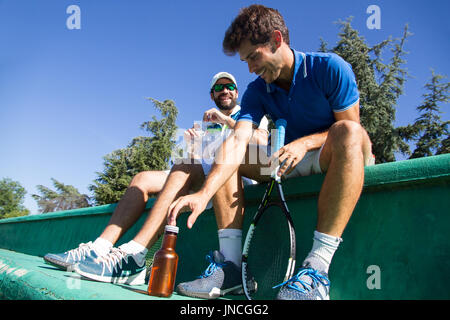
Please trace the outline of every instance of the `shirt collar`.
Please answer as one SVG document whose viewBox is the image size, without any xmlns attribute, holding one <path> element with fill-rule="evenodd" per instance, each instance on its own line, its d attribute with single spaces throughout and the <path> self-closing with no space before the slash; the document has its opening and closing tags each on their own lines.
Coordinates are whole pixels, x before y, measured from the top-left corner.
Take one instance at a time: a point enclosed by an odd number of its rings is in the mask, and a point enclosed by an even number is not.
<svg viewBox="0 0 450 320">
<path fill-rule="evenodd" d="M 304 79 L 307 75 L 306 62 L 306 55 L 302 52 L 296 51 L 296 50 L 291 48 L 291 49 L 294 54 L 294 72 L 293 76 L 292 85 L 295 85 L 297 74 L 299 70 L 302 65 L 302 62 L 305 61 L 305 63 L 303 63 L 303 75 Z M 274 93 L 275 91 L 281 89 L 274 83 L 267 84 L 266 82 L 266 85 L 267 93 Z"/>
<path fill-rule="evenodd" d="M 240 111 L 241 107 L 238 105 L 236 105 L 232 110 L 231 115 L 230 113 L 230 117 L 232 117 L 238 113 Z"/>
</svg>

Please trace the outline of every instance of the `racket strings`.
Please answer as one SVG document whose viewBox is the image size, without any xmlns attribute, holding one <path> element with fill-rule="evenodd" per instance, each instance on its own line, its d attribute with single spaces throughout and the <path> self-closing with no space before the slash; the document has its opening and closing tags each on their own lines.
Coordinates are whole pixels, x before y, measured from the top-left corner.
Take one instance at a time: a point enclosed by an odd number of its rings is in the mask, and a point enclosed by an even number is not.
<svg viewBox="0 0 450 320">
<path fill-rule="evenodd" d="M 289 262 L 291 248 L 289 226 L 283 210 L 278 204 L 270 204 L 264 211 L 255 227 L 252 239 L 249 246 L 247 266 L 247 277 L 255 280 L 257 284 L 257 290 L 251 294 L 252 299 L 274 299 L 279 290 L 273 288 L 274 286 L 286 280 L 285 277 Z"/>
</svg>

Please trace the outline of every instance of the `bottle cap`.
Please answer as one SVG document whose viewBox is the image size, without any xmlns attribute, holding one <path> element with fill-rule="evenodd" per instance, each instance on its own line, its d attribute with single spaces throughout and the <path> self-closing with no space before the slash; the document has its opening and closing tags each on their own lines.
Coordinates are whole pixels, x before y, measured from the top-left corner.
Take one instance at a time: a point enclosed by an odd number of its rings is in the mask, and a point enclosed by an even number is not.
<svg viewBox="0 0 450 320">
<path fill-rule="evenodd" d="M 165 227 L 165 231 L 176 233 L 180 232 L 179 231 L 179 227 L 170 225 L 166 225 Z"/>
</svg>

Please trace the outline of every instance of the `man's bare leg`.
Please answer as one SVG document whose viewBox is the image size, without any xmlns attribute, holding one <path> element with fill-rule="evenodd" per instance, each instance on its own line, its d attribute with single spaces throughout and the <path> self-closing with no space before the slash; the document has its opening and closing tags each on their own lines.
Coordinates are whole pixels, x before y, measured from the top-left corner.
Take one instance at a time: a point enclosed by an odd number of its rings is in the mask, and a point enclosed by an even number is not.
<svg viewBox="0 0 450 320">
<path fill-rule="evenodd" d="M 358 123 L 351 121 L 337 121 L 329 130 L 327 138 L 320 155 L 320 163 L 322 171 L 326 174 L 319 196 L 317 226 L 314 232 L 313 245 L 303 264 L 327 275 L 334 254 L 342 240 L 341 236 L 352 214 L 363 188 L 364 176 L 364 157 L 370 147 L 370 140 L 366 132 Z M 322 298 L 328 297 L 328 290 L 325 285 L 322 289 Z M 301 280 L 307 283 L 312 281 L 308 276 Z"/>
<path fill-rule="evenodd" d="M 236 171 L 222 187 L 218 190 L 213 198 L 213 201 L 218 231 L 220 252 L 224 255 L 225 260 L 234 262 L 239 267 L 241 263 L 242 241 L 242 228 L 244 216 L 245 202 L 243 185 L 242 180 L 242 175 L 252 178 L 263 182 L 264 178 L 260 174 L 260 165 L 256 164 L 257 158 L 257 149 L 248 149 L 246 155 L 245 163 L 240 166 L 238 171 Z M 250 157 L 248 155 L 252 152 Z"/>
<path fill-rule="evenodd" d="M 133 179 L 115 210 L 107 226 L 97 239 L 86 248 L 86 244 L 80 244 L 79 247 L 60 254 L 47 254 L 44 258 L 46 261 L 59 267 L 66 268 L 72 267 L 77 263 L 85 261 L 86 257 L 90 256 L 92 249 L 97 255 L 104 256 L 108 254 L 113 246 L 123 233 L 124 233 L 133 225 L 143 212 L 148 198 L 148 194 L 157 193 L 162 189 L 167 176 L 166 172 L 160 171 L 148 171 L 137 174 Z"/>
<path fill-rule="evenodd" d="M 228 228 L 235 229 L 241 229 L 242 227 L 244 211 L 244 195 L 241 176 L 236 171 L 230 178 L 217 192 L 213 198 L 213 203 L 218 229 L 224 229 Z"/>
<path fill-rule="evenodd" d="M 214 207 L 218 229 L 232 228 L 241 229 L 243 224 L 245 202 L 244 195 L 244 191 L 242 181 L 243 176 L 260 182 L 269 181 L 270 175 L 262 175 L 262 168 L 268 168 L 268 158 L 265 152 L 261 152 L 257 146 L 249 146 L 247 150 L 244 163 L 240 164 L 238 171 L 236 171 L 222 187 L 218 190 L 213 199 Z"/>
<path fill-rule="evenodd" d="M 370 140 L 364 129 L 357 122 L 346 120 L 336 122 L 330 127 L 327 138 L 320 155 L 320 165 L 323 172 L 327 172 L 319 195 L 317 228 L 314 234 L 312 249 L 301 265 L 302 269 L 291 280 L 295 285 L 290 282 L 282 287 L 277 298 L 282 299 L 329 299 L 330 283 L 328 279 L 328 271 L 334 254 L 342 240 L 341 236 L 350 218 L 362 191 L 364 179 L 364 156 L 369 156 Z M 303 288 L 301 292 L 295 290 L 295 288 Z"/>
<path fill-rule="evenodd" d="M 167 173 L 163 171 L 145 171 L 136 175 L 132 180 L 124 195 L 119 202 L 108 224 L 100 236 L 102 238 L 109 241 L 114 245 L 118 240 L 139 218 L 143 213 L 150 194 L 155 194 L 161 191 L 167 178 Z"/>
<path fill-rule="evenodd" d="M 341 236 L 351 216 L 362 191 L 364 180 L 364 156 L 370 147 L 370 140 L 366 132 L 358 123 L 351 121 L 339 121 L 333 125 L 330 129 L 320 157 L 320 163 L 322 170 L 327 172 L 319 195 L 318 206 L 318 214 L 317 231 L 337 237 Z"/>
<path fill-rule="evenodd" d="M 204 180 L 203 170 L 200 164 L 182 164 L 173 166 L 170 174 L 163 188 L 153 206 L 143 226 L 133 240 L 145 247 L 149 249 L 156 241 L 161 233 L 166 222 L 167 211 L 171 203 L 177 198 L 188 193 L 190 189 L 195 190 L 200 187 Z"/>
</svg>

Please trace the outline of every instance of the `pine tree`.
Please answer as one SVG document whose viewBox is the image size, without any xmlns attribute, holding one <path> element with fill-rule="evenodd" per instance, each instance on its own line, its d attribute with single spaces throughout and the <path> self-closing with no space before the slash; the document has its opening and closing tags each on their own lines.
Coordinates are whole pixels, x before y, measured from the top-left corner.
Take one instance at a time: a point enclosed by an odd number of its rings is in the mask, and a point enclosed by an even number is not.
<svg viewBox="0 0 450 320">
<path fill-rule="evenodd" d="M 42 213 L 52 212 L 64 210 L 69 210 L 86 207 L 90 207 L 90 197 L 85 194 L 80 194 L 78 190 L 74 187 L 70 185 L 66 185 L 60 182 L 53 178 L 51 178 L 56 191 L 50 189 L 42 185 L 38 185 L 37 188 L 40 194 L 32 194 L 32 197 L 36 200 L 38 204 L 39 210 Z"/>
<path fill-rule="evenodd" d="M 441 142 L 441 146 L 438 149 L 436 153 L 436 155 L 444 154 L 449 153 L 450 153 L 450 137 L 448 133 L 448 127 L 446 128 L 447 132 L 447 138 L 446 138 Z M 447 120 L 447 124 L 448 126 L 448 122 Z"/>
<path fill-rule="evenodd" d="M 423 94 L 424 99 L 423 103 L 417 107 L 420 116 L 416 119 L 414 124 L 400 128 L 401 135 L 406 141 L 415 141 L 415 148 L 410 158 L 416 158 L 428 156 L 435 154 L 450 153 L 448 124 L 449 125 L 450 121 L 442 121 L 440 114 L 442 114 L 440 108 L 442 104 L 448 103 L 449 99 L 449 90 L 450 82 L 443 83 L 441 82 L 445 77 L 434 72 L 432 69 L 431 81 L 424 86 L 428 93 Z"/>
</svg>

